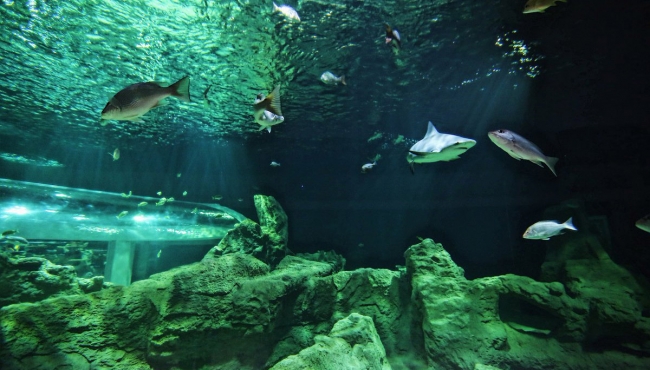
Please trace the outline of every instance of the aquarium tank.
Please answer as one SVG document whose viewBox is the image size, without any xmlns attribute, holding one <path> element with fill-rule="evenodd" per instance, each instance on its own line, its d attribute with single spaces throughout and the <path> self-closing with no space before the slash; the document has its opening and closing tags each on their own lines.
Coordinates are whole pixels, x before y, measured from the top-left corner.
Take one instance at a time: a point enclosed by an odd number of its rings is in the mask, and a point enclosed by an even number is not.
<svg viewBox="0 0 650 370">
<path fill-rule="evenodd" d="M 209 370 L 450 369 L 477 370 L 650 368 L 650 42 L 648 1 L 506 0 L 487 2 L 460 0 L 286 0 L 0 0 L 0 369 L 128 369 Z"/>
</svg>

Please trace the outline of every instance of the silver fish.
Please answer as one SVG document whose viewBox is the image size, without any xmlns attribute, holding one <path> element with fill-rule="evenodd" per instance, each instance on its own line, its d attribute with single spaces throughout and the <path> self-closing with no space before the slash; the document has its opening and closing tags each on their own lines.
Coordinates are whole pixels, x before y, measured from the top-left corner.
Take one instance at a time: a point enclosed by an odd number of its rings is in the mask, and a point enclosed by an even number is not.
<svg viewBox="0 0 650 370">
<path fill-rule="evenodd" d="M 273 3 L 273 9 L 274 13 L 275 11 L 279 12 L 289 19 L 291 20 L 295 20 L 299 22 L 300 22 L 300 18 L 296 10 L 294 9 L 290 6 L 286 5 L 282 5 L 278 6 L 274 1 Z"/>
<path fill-rule="evenodd" d="M 507 153 L 512 157 L 518 160 L 522 159 L 530 161 L 541 167 L 545 164 L 555 176 L 557 176 L 555 168 L 558 158 L 545 156 L 539 148 L 533 143 L 519 135 L 511 131 L 503 129 L 488 132 L 489 139 L 496 145 Z"/>
<path fill-rule="evenodd" d="M 368 163 L 364 164 L 361 168 L 361 172 L 364 173 L 366 173 L 375 167 L 377 163 L 375 162 L 371 162 L 373 163 Z"/>
<path fill-rule="evenodd" d="M 537 222 L 529 227 L 522 236 L 526 239 L 549 240 L 550 237 L 555 236 L 561 234 L 565 230 L 570 230 L 577 231 L 577 228 L 573 225 L 572 220 L 572 216 L 565 222 L 560 224 L 556 221 L 541 221 Z"/>
<path fill-rule="evenodd" d="M 137 122 L 144 122 L 141 117 L 153 108 L 160 106 L 162 100 L 169 96 L 173 96 L 187 102 L 191 102 L 189 91 L 190 81 L 189 76 L 185 76 L 180 80 L 173 84 L 167 87 L 162 87 L 158 84 L 154 82 L 146 82 L 133 84 L 123 89 L 112 97 L 106 105 L 101 114 L 101 119 L 106 120 L 121 120 Z"/>
<path fill-rule="evenodd" d="M 429 163 L 441 161 L 448 161 L 458 159 L 459 156 L 471 148 L 476 144 L 475 140 L 470 139 L 450 134 L 446 134 L 438 132 L 432 123 L 428 121 L 428 129 L 423 139 L 419 141 L 410 148 L 407 156 L 407 160 L 410 164 L 415 163 Z"/>
<path fill-rule="evenodd" d="M 260 130 L 266 129 L 270 134 L 271 130 L 271 126 L 276 125 L 284 121 L 284 117 L 273 113 L 269 111 L 265 110 L 256 122 L 261 125 Z"/>
<path fill-rule="evenodd" d="M 261 126 L 260 130 L 265 129 L 269 132 L 271 132 L 271 126 L 284 122 L 284 117 L 282 116 L 281 107 L 280 86 L 278 86 L 268 95 L 258 94 L 254 102 L 254 107 L 253 105 L 254 112 L 253 114 L 255 122 Z"/>
<path fill-rule="evenodd" d="M 271 167 L 280 167 L 281 165 L 280 163 L 273 161 L 270 164 Z"/>
<path fill-rule="evenodd" d="M 330 71 L 326 71 L 320 76 L 320 80 L 324 83 L 328 85 L 337 85 L 340 83 L 344 85 L 346 85 L 345 75 L 343 75 L 339 77 L 335 75 L 331 72 Z"/>
</svg>

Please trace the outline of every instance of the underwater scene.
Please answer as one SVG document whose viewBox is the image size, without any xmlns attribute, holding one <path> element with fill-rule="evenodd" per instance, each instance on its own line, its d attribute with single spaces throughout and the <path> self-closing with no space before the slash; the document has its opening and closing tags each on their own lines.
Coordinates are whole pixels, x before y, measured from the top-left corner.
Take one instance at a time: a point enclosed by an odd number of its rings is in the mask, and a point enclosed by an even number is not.
<svg viewBox="0 0 650 370">
<path fill-rule="evenodd" d="M 129 0 L 0 0 L 0 369 L 323 370 L 372 369 L 512 370 L 525 369 L 650 369 L 650 1 L 511 0 L 377 0 Z"/>
</svg>

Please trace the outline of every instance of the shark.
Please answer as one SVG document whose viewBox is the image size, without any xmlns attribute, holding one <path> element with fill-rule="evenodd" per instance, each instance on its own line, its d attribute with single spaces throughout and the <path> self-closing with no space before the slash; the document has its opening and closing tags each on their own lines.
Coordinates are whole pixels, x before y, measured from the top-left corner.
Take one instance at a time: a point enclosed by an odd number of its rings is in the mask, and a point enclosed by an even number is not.
<svg viewBox="0 0 650 370">
<path fill-rule="evenodd" d="M 432 123 L 428 121 L 428 128 L 424 138 L 413 145 L 409 150 L 407 156 L 407 160 L 411 166 L 413 172 L 413 163 L 429 163 L 443 161 L 449 161 L 457 159 L 465 152 L 471 148 L 476 144 L 475 140 L 470 139 L 450 134 L 439 133 Z"/>
</svg>

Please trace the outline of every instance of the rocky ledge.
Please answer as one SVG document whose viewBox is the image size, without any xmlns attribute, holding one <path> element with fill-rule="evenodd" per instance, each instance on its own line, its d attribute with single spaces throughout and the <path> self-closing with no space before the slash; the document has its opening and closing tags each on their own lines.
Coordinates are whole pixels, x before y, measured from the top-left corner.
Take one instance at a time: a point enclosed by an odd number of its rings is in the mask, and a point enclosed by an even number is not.
<svg viewBox="0 0 650 370">
<path fill-rule="evenodd" d="M 2 260 L 3 306 L 0 310 L 0 359 L 3 369 L 339 369 L 479 369 L 550 368 L 573 369 L 650 369 L 650 322 L 643 303 L 649 295 L 628 272 L 607 258 L 568 261 L 562 265 L 564 281 L 539 282 L 526 277 L 510 275 L 468 280 L 441 245 L 427 239 L 411 247 L 405 252 L 406 268 L 342 271 L 344 259 L 330 252 L 311 255 L 291 255 L 286 245 L 286 216 L 275 200 L 261 196 L 256 202 L 262 225 L 249 220 L 241 223 L 200 262 L 160 273 L 127 287 L 82 283 L 66 267 L 39 260 Z"/>
</svg>

